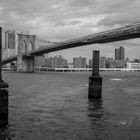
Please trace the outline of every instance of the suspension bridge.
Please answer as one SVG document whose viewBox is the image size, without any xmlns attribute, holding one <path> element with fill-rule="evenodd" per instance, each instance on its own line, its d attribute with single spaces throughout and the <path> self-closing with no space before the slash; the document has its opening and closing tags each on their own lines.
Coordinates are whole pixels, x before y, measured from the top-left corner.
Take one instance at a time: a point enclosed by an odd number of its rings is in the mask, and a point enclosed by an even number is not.
<svg viewBox="0 0 140 140">
<path fill-rule="evenodd" d="M 60 42 L 54 42 L 46 41 L 36 38 L 36 36 L 35 35 L 31 35 L 17 34 L 17 43 L 15 40 L 15 54 L 7 57 L 2 60 L 2 64 L 6 64 L 11 62 L 13 61 L 17 61 L 17 69 L 22 69 L 22 71 L 33 71 L 34 65 L 34 58 L 35 56 L 39 56 L 43 54 L 57 51 L 77 47 L 93 44 L 99 43 L 99 44 L 103 43 L 107 43 L 112 42 L 124 40 L 136 38 L 139 38 L 140 36 L 140 22 L 136 22 L 136 23 L 119 28 L 102 32 L 98 33 L 92 34 L 78 38 L 75 38 L 73 39 Z M 49 44 L 47 45 L 42 45 L 41 47 L 37 48 L 35 48 L 35 40 L 43 42 Z"/>
</svg>

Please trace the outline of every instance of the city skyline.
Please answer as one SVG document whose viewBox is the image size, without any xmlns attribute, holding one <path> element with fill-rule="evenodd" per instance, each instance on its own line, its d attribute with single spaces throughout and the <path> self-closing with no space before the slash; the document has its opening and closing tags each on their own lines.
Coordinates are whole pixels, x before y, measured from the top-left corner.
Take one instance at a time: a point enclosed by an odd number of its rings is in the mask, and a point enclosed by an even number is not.
<svg viewBox="0 0 140 140">
<path fill-rule="evenodd" d="M 132 60 L 130 60 L 127 56 L 125 59 L 125 48 L 122 46 L 120 46 L 114 49 L 114 58 L 110 57 L 106 57 L 100 56 L 99 65 L 100 68 L 124 68 L 126 67 L 128 62 L 129 62 L 128 67 L 136 67 L 138 66 L 139 68 L 140 62 L 140 58 L 135 58 Z M 92 58 L 88 60 L 86 57 L 81 56 L 73 57 L 71 62 L 66 59 L 61 55 L 55 55 L 54 57 L 47 55 L 47 58 L 44 57 L 45 61 L 44 66 L 49 67 L 58 67 L 58 68 L 63 67 L 63 68 L 66 67 L 70 67 L 68 66 L 75 68 L 85 68 L 87 67 L 92 68 Z M 63 63 L 63 61 L 61 61 L 64 60 L 68 63 L 64 63 L 66 64 L 62 66 L 59 66 L 59 64 L 60 63 Z M 53 64 L 54 62 L 55 60 L 58 64 Z M 63 58 L 62 59 L 62 60 L 60 60 L 59 58 Z M 51 62 L 52 60 L 54 61 L 52 62 Z M 41 66 L 40 64 L 39 66 Z"/>
<path fill-rule="evenodd" d="M 127 52 L 129 50 L 122 45 L 121 46 L 117 46 L 114 48 L 112 48 L 110 55 L 104 55 L 104 53 L 99 49 L 98 48 L 97 46 L 96 49 L 93 50 L 99 50 L 100 51 L 100 57 L 113 58 L 115 61 L 115 49 L 119 49 L 117 48 L 122 47 L 125 49 L 125 58 L 124 56 L 125 59 L 129 58 L 130 61 L 133 61 L 135 59 L 140 59 L 140 54 L 137 58 L 137 56 L 130 57 Z M 93 53 L 91 52 L 93 52 L 92 50 L 88 56 L 87 56 L 83 54 L 84 55 L 77 55 L 73 53 L 72 54 L 70 57 L 67 57 L 67 55 L 65 53 L 67 50 L 64 50 L 64 53 L 60 52 L 62 51 L 59 51 L 55 53 L 50 53 L 46 55 L 48 56 L 52 56 L 52 57 L 61 55 L 71 63 L 72 62 L 74 57 L 86 57 L 87 63 L 91 58 L 92 60 L 93 55 L 92 57 Z"/>
</svg>

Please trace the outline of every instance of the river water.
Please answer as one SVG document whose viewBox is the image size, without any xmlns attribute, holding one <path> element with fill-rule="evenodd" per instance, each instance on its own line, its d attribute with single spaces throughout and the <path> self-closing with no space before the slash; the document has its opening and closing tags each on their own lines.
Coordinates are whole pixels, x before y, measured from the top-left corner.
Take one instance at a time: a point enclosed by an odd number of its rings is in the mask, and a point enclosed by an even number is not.
<svg viewBox="0 0 140 140">
<path fill-rule="evenodd" d="M 47 73 L 3 73 L 3 79 L 10 85 L 9 92 L 9 124 L 6 128 L 0 129 L 0 140 L 140 140 L 140 72 L 102 72 L 101 74 L 103 78 L 102 101 L 89 101 L 87 97 L 88 97 L 88 77 L 92 74 L 83 72 L 75 73 L 64 73 L 56 72 L 58 73 L 49 72 Z"/>
</svg>

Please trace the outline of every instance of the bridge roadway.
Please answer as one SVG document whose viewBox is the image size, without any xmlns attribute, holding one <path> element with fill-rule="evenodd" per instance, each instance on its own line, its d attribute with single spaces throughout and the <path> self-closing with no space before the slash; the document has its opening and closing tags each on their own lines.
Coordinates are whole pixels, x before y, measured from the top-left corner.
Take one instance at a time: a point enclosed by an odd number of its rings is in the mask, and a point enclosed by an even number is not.
<svg viewBox="0 0 140 140">
<path fill-rule="evenodd" d="M 93 34 L 86 36 L 65 41 L 54 44 L 52 44 L 48 46 L 42 46 L 42 48 L 40 48 L 34 51 L 27 53 L 29 54 L 24 53 L 23 56 L 24 57 L 28 57 L 37 56 L 46 53 L 48 53 L 65 49 L 67 49 L 82 46 L 91 44 L 102 43 L 106 43 L 118 41 L 130 39 L 136 38 L 140 38 L 140 22 L 136 23 L 120 28 L 111 30 L 98 33 Z M 10 57 L 6 59 L 3 59 L 2 64 L 4 64 L 17 60 L 17 55 Z"/>
</svg>

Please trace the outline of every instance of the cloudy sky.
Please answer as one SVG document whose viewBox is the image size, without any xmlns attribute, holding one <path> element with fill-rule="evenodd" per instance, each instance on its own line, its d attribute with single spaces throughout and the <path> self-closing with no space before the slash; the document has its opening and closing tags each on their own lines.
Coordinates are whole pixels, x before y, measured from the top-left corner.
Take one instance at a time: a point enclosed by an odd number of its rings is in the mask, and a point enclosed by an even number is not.
<svg viewBox="0 0 140 140">
<path fill-rule="evenodd" d="M 37 35 L 38 38 L 42 38 L 44 40 L 57 41 L 61 41 L 94 33 L 110 29 L 119 27 L 139 21 L 140 21 L 140 0 L 0 0 L 0 25 L 5 29 L 13 29 L 19 31 L 26 32 Z M 97 49 L 101 50 L 101 56 L 114 57 L 114 48 L 120 46 L 124 46 L 126 51 L 126 57 L 132 58 L 136 57 L 140 58 L 140 39 L 134 39 L 132 40 L 118 42 L 100 45 L 95 44 L 87 46 L 80 47 L 68 50 L 61 51 L 50 54 L 51 55 L 62 55 L 66 58 L 70 59 L 76 56 L 84 56 L 91 59 L 92 50 Z"/>
</svg>

